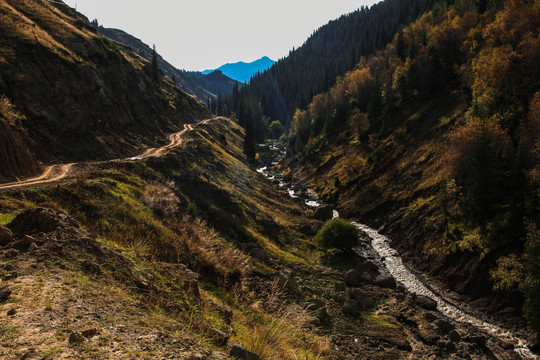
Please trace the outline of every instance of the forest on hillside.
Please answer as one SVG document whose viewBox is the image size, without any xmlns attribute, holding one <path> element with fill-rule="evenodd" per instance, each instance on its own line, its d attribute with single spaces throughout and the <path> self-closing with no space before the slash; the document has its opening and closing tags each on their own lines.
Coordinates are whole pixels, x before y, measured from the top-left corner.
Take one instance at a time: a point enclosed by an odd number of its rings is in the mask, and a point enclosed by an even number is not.
<svg viewBox="0 0 540 360">
<path fill-rule="evenodd" d="M 417 131 L 419 124 L 396 122 L 415 103 L 428 101 L 437 97 L 447 97 L 450 102 L 460 99 L 467 108 L 458 118 L 441 117 L 431 133 L 436 137 L 440 128 L 448 130 L 448 145 L 440 156 L 446 163 L 445 173 L 438 180 L 436 201 L 443 219 L 443 248 L 446 253 L 477 253 L 481 258 L 496 253 L 498 258 L 491 271 L 491 279 L 496 290 L 523 294 L 525 299 L 524 314 L 532 328 L 540 329 L 540 221 L 538 208 L 540 203 L 540 35 L 540 1 L 511 0 L 476 4 L 469 0 L 459 0 L 450 6 L 440 2 L 415 22 L 400 29 L 386 48 L 360 61 L 353 69 L 340 78 L 329 91 L 316 95 L 307 107 L 295 111 L 288 140 L 301 162 L 309 163 L 317 152 L 331 151 L 331 144 L 344 136 L 358 148 L 357 154 L 366 161 L 358 167 L 363 175 L 377 170 L 377 141 L 391 135 L 394 140 Z"/>
<path fill-rule="evenodd" d="M 268 70 L 251 78 L 249 85 L 241 94 L 235 92 L 228 102 L 228 108 L 237 113 L 241 111 L 239 99 L 252 98 L 260 104 L 262 113 L 272 119 L 281 121 L 283 125 L 288 126 L 296 108 L 302 108 L 308 105 L 314 95 L 328 90 L 334 83 L 337 76 L 341 76 L 356 65 L 361 58 L 367 56 L 384 47 L 401 27 L 409 23 L 432 7 L 434 0 L 388 0 L 369 7 L 362 6 L 359 10 L 341 17 L 316 30 L 312 35 L 300 48 L 292 50 L 286 58 L 280 60 Z"/>
</svg>

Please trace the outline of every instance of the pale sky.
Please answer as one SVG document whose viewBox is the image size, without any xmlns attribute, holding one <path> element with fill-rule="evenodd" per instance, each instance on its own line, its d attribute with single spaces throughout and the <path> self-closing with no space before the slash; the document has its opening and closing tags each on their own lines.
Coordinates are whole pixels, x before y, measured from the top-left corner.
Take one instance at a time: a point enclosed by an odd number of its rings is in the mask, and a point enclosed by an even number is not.
<svg viewBox="0 0 540 360">
<path fill-rule="evenodd" d="M 277 60 L 287 55 L 292 48 L 301 46 L 313 31 L 333 19 L 357 9 L 363 5 L 369 6 L 377 1 L 371 0 L 244 0 L 97 0 L 63 0 L 68 4 L 87 16 L 89 20 L 97 19 L 101 26 L 122 29 L 151 46 L 155 43 L 158 53 L 177 68 L 188 70 L 214 69 L 226 63 L 241 61 L 249 62 L 264 56 Z"/>
</svg>

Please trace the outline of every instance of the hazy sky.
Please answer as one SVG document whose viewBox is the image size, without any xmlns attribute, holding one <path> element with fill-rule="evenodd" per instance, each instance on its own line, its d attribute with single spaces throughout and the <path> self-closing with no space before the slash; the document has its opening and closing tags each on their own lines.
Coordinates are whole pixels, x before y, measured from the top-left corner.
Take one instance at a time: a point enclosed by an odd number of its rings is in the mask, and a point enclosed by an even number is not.
<svg viewBox="0 0 540 360">
<path fill-rule="evenodd" d="M 293 47 L 299 47 L 315 29 L 344 14 L 355 10 L 364 5 L 370 5 L 378 1 L 370 0 L 264 0 L 151 0 L 63 0 L 68 4 L 87 16 L 91 20 L 96 18 L 102 26 L 122 29 L 151 46 L 155 44 L 158 52 L 169 62 L 180 69 L 193 70 L 212 69 L 229 62 L 244 61 L 249 62 L 264 56 L 277 60 L 287 55 Z"/>
</svg>

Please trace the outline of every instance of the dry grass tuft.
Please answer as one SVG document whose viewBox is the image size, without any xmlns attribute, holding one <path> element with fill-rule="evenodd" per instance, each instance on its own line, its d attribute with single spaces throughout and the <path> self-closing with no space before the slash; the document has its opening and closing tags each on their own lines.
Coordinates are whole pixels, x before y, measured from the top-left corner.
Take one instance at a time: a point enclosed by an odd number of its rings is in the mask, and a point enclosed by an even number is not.
<svg viewBox="0 0 540 360">
<path fill-rule="evenodd" d="M 228 280 L 237 281 L 244 277 L 249 270 L 248 257 L 229 243 L 223 239 L 203 220 L 189 216 L 184 216 L 180 222 L 178 228 L 182 234 L 182 238 L 189 252 L 192 256 L 193 266 L 198 272 L 205 276 L 222 278 L 221 280 Z"/>
<path fill-rule="evenodd" d="M 174 186 L 174 181 L 170 181 L 165 184 L 154 181 L 145 186 L 142 198 L 142 202 L 156 213 L 163 216 L 170 218 L 177 212 L 180 201 L 173 190 Z"/>
<path fill-rule="evenodd" d="M 9 98 L 5 97 L 4 95 L 0 95 L 0 115 L 4 117 L 11 124 L 15 123 L 14 122 L 20 115 L 17 111 L 15 107 L 11 102 Z"/>
<path fill-rule="evenodd" d="M 274 280 L 269 294 L 263 305 L 264 312 L 253 313 L 247 327 L 240 324 L 237 338 L 246 348 L 255 353 L 265 360 L 288 359 L 292 360 L 303 359 L 322 359 L 330 350 L 330 338 L 314 336 L 304 329 L 311 319 L 306 310 L 295 304 L 288 304 L 282 300 L 282 288 Z"/>
</svg>

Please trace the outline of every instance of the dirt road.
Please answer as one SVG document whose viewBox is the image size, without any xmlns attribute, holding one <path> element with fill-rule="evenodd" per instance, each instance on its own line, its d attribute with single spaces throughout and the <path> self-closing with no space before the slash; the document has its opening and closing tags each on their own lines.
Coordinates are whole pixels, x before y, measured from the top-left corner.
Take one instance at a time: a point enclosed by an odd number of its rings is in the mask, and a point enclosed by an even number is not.
<svg viewBox="0 0 540 360">
<path fill-rule="evenodd" d="M 44 172 L 40 176 L 16 182 L 0 184 L 0 190 L 12 189 L 13 188 L 31 186 L 39 185 L 53 182 L 58 181 L 66 177 L 70 172 L 75 163 L 70 163 L 68 164 L 61 164 L 48 166 Z"/>
<path fill-rule="evenodd" d="M 129 160 L 140 160 L 151 157 L 160 157 L 166 154 L 171 150 L 181 145 L 183 141 L 182 137 L 185 132 L 193 130 L 193 124 L 185 124 L 183 130 L 179 132 L 168 135 L 169 142 L 170 143 L 162 147 L 156 148 L 150 148 L 138 156 L 126 159 Z"/>
<path fill-rule="evenodd" d="M 59 181 L 70 175 L 75 171 L 73 168 L 78 163 L 71 163 L 67 164 L 58 164 L 48 166 L 42 174 L 36 177 L 14 182 L 0 184 L 0 190 L 6 190 L 20 187 L 35 186 Z M 130 161 L 143 160 L 152 157 L 159 157 L 163 156 L 175 148 L 181 145 L 183 141 L 183 136 L 186 132 L 194 129 L 193 124 L 185 124 L 184 129 L 179 132 L 168 135 L 169 142 L 167 145 L 157 148 L 150 148 L 146 150 L 140 155 L 124 159 Z M 213 119 L 207 119 L 200 122 L 206 124 Z"/>
</svg>

